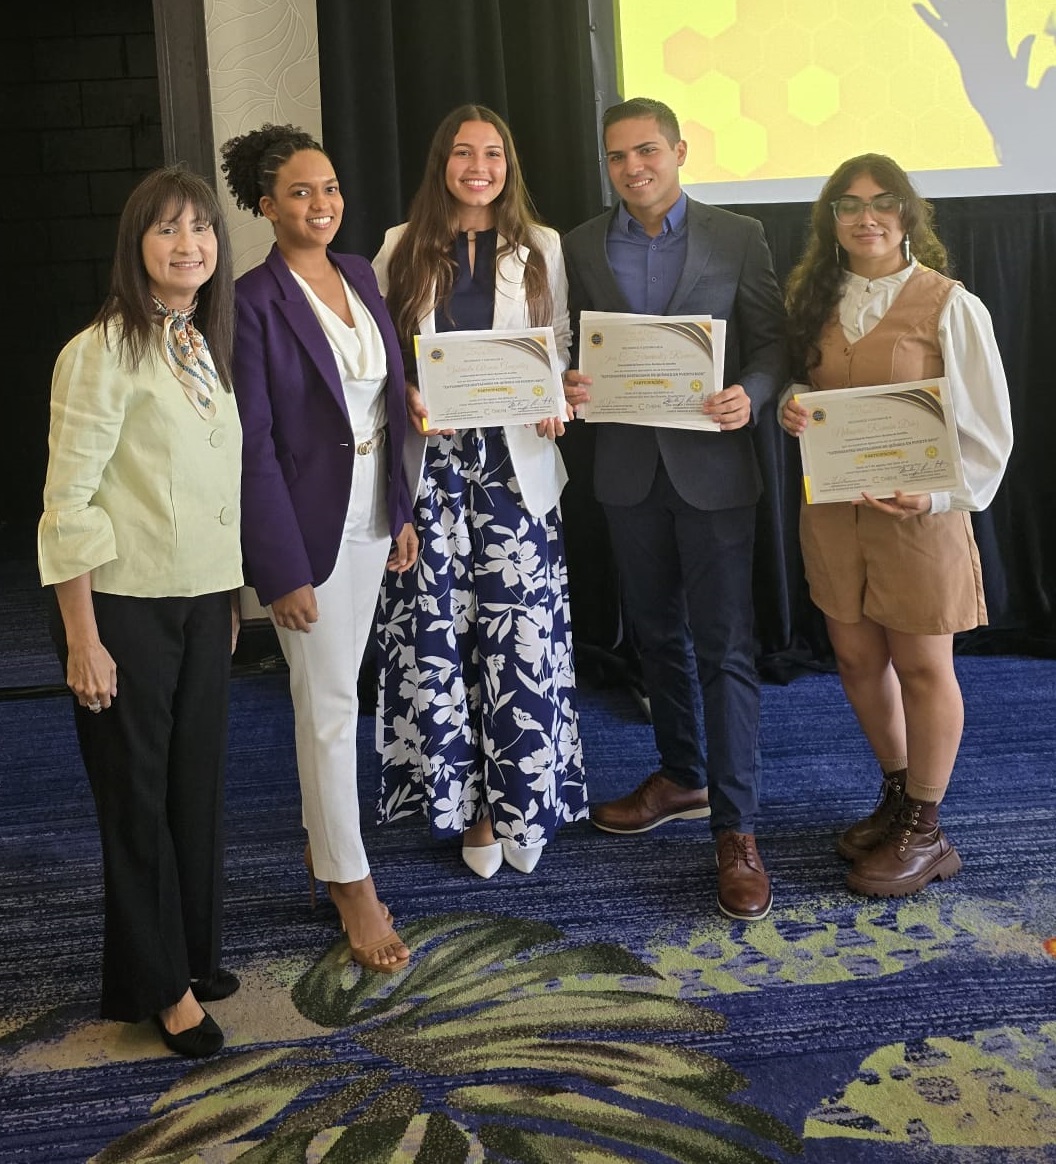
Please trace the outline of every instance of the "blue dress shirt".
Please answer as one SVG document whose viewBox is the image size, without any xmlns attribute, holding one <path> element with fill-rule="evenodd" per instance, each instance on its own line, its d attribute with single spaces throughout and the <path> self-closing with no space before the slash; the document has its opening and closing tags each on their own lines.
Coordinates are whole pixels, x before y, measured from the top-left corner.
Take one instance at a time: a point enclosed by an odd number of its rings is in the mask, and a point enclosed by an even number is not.
<svg viewBox="0 0 1056 1164">
<path fill-rule="evenodd" d="M 660 234 L 651 238 L 621 202 L 610 226 L 606 241 L 607 257 L 617 283 L 627 300 L 631 311 L 638 314 L 663 315 L 670 302 L 684 266 L 688 239 L 686 218 L 687 197 L 684 191 L 665 216 Z"/>
</svg>

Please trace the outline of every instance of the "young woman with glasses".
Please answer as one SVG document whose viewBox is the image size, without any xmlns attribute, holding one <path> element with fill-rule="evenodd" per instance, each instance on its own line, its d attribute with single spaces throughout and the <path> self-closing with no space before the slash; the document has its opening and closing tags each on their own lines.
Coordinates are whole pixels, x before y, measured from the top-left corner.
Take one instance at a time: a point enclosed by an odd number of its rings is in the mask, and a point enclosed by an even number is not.
<svg viewBox="0 0 1056 1164">
<path fill-rule="evenodd" d="M 803 558 L 812 599 L 823 612 L 843 687 L 883 773 L 880 799 L 874 812 L 842 833 L 836 849 L 853 864 L 847 883 L 854 891 L 873 896 L 906 896 L 961 869 L 961 859 L 939 826 L 938 813 L 957 756 L 963 725 L 963 703 L 953 664 L 953 634 L 987 622 L 979 560 L 968 513 L 988 507 L 1000 483 L 1012 444 L 1009 394 L 989 314 L 981 301 L 947 275 L 947 253 L 932 228 L 932 213 L 898 165 L 883 155 L 867 154 L 845 161 L 827 182 L 812 210 L 812 236 L 787 285 L 793 376 L 817 390 L 948 378 L 963 462 L 964 486 L 952 492 L 863 496 L 855 501 L 802 506 L 800 530 Z M 809 412 L 787 391 L 779 412 L 782 428 L 797 438 L 806 428 Z"/>
</svg>

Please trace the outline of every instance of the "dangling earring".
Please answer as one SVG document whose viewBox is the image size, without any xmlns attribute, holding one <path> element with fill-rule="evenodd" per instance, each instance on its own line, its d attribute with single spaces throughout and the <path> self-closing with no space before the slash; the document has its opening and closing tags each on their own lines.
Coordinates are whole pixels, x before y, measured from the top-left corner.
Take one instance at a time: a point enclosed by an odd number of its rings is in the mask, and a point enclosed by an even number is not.
<svg viewBox="0 0 1056 1164">
<path fill-rule="evenodd" d="M 912 257 L 911 252 L 910 235 L 909 237 L 908 231 L 904 236 L 902 242 L 902 251 L 906 262 L 909 263 Z"/>
<path fill-rule="evenodd" d="M 838 241 L 834 243 L 836 263 L 837 267 L 841 267 L 841 250 L 840 245 Z"/>
</svg>

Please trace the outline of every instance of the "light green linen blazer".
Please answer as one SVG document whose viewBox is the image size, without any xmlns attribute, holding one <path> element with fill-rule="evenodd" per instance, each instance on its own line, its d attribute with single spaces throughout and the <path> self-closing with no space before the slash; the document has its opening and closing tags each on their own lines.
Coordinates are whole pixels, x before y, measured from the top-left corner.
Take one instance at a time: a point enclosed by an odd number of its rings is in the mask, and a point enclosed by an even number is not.
<svg viewBox="0 0 1056 1164">
<path fill-rule="evenodd" d="M 49 459 L 42 516 L 38 528 L 38 560 L 42 582 L 47 586 L 91 572 L 93 591 L 139 597 L 185 597 L 234 589 L 241 585 L 240 516 L 241 430 L 233 394 L 221 391 L 216 394 L 217 416 L 207 421 L 193 407 L 160 352 L 146 356 L 135 373 L 120 365 L 113 331 L 108 344 L 103 332 L 93 325 L 70 340 L 57 358 L 52 383 Z"/>
</svg>

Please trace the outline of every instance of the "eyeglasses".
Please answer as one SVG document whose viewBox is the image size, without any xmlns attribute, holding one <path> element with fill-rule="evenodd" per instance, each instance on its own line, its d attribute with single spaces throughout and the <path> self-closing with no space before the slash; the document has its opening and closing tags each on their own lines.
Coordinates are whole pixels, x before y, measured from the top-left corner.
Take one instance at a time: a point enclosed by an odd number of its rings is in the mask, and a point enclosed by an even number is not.
<svg viewBox="0 0 1056 1164">
<path fill-rule="evenodd" d="M 904 209 L 904 199 L 892 193 L 882 193 L 868 202 L 856 196 L 846 195 L 836 199 L 830 203 L 837 222 L 846 225 L 856 224 L 862 217 L 867 209 L 871 209 L 874 214 L 880 216 L 900 216 Z"/>
</svg>

